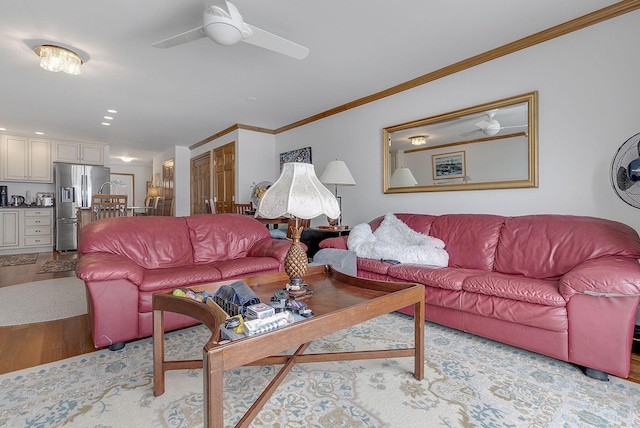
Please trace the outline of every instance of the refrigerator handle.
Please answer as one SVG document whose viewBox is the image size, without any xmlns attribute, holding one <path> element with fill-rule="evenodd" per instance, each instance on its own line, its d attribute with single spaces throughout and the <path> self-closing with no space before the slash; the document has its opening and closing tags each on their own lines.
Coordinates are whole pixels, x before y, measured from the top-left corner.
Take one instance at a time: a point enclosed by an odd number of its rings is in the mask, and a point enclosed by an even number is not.
<svg viewBox="0 0 640 428">
<path fill-rule="evenodd" d="M 87 177 L 86 175 L 82 175 L 82 207 L 87 207 L 88 205 L 87 185 Z"/>
</svg>

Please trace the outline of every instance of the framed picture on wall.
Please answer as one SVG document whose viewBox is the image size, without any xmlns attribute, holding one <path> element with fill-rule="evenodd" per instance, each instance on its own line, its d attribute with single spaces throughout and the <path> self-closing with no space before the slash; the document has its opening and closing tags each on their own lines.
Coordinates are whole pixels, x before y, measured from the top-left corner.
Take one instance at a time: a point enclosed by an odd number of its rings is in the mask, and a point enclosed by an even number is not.
<svg viewBox="0 0 640 428">
<path fill-rule="evenodd" d="M 135 190 L 134 174 L 111 173 L 110 178 L 112 183 L 118 183 L 111 186 L 111 194 L 127 195 L 128 206 L 135 206 L 135 194 L 134 190 Z"/>
<path fill-rule="evenodd" d="M 465 151 L 454 152 L 434 155 L 432 155 L 432 163 L 433 179 L 437 180 L 459 178 L 464 178 L 466 174 Z"/>
<path fill-rule="evenodd" d="M 286 163 L 295 162 L 312 163 L 311 151 L 311 147 L 307 147 L 298 149 L 286 152 L 280 153 L 280 171 L 282 171 L 283 164 Z"/>
</svg>

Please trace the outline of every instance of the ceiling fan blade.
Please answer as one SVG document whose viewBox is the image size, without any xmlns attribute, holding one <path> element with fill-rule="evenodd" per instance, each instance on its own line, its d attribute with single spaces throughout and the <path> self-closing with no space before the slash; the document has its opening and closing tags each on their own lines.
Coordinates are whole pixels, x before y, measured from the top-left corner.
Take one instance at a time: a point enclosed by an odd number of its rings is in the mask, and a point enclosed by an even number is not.
<svg viewBox="0 0 640 428">
<path fill-rule="evenodd" d="M 476 126 L 482 129 L 483 129 L 491 124 L 489 122 L 485 120 L 482 120 L 474 124 Z"/>
<path fill-rule="evenodd" d="M 276 35 L 251 25 L 247 24 L 252 31 L 252 36 L 241 41 L 276 52 L 298 59 L 304 59 L 309 53 L 309 49 L 305 47 Z"/>
<path fill-rule="evenodd" d="M 171 37 L 161 41 L 155 43 L 151 46 L 158 48 L 170 48 L 182 44 L 186 43 L 206 37 L 203 27 L 199 27 Z"/>
<path fill-rule="evenodd" d="M 482 131 L 482 129 L 478 129 L 471 131 L 470 131 L 459 135 L 463 136 L 461 137 L 466 137 L 477 133 L 481 133 Z"/>
</svg>

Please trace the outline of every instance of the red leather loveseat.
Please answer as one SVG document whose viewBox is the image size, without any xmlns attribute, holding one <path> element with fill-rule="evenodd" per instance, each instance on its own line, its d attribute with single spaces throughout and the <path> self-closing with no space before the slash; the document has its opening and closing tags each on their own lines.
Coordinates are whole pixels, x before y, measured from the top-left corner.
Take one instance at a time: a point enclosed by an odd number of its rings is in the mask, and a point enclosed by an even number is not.
<svg viewBox="0 0 640 428">
<path fill-rule="evenodd" d="M 391 264 L 378 260 L 357 258 L 357 276 L 392 281 L 418 282 L 425 285 L 426 318 L 431 321 L 583 366 L 588 375 L 605 380 L 607 373 L 622 377 L 628 377 L 633 334 L 640 293 L 640 240 L 635 230 L 621 223 L 597 218 L 559 215 L 535 215 L 516 217 L 476 214 L 444 215 L 396 214 L 397 218 L 416 231 L 441 239 L 449 256 L 448 266 L 440 268 L 411 264 Z M 347 237 L 337 237 L 322 241 L 319 247 L 347 249 Z M 369 222 L 373 231 L 381 224 L 383 216 Z"/>
<path fill-rule="evenodd" d="M 203 214 L 187 217 L 172 217 L 162 216 L 110 218 L 90 223 L 81 230 L 76 275 L 85 282 L 87 290 L 88 310 L 95 347 L 118 349 L 127 341 L 152 335 L 152 294 L 159 291 L 283 270 L 284 258 L 292 241 L 272 239 L 266 227 L 252 217 L 236 214 Z M 173 313 L 165 313 L 165 331 L 196 324 L 194 319 Z"/>
</svg>

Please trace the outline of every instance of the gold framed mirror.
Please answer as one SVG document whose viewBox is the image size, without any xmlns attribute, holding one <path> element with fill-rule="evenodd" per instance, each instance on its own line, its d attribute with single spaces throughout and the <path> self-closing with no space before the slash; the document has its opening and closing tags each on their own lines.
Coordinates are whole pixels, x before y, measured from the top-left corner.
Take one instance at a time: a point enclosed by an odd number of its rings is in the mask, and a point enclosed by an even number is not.
<svg viewBox="0 0 640 428">
<path fill-rule="evenodd" d="M 537 91 L 521 95 L 385 128 L 383 130 L 383 169 L 384 193 L 401 193 L 538 187 L 538 114 Z"/>
</svg>

